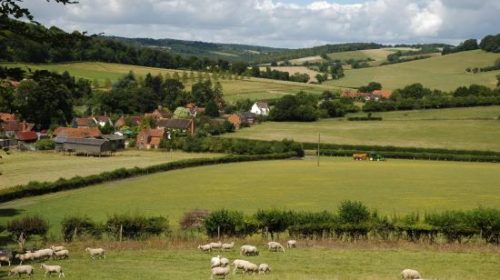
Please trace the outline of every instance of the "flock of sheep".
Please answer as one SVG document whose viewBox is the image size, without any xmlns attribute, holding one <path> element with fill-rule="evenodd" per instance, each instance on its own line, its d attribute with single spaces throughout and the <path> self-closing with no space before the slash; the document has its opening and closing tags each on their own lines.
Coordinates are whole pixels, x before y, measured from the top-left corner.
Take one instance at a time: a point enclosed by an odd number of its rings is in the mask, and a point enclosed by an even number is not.
<svg viewBox="0 0 500 280">
<path fill-rule="evenodd" d="M 236 274 L 236 272 L 240 271 L 245 274 L 245 273 L 254 274 L 252 273 L 264 274 L 272 272 L 268 263 L 262 263 L 258 265 L 249 261 L 240 259 L 236 259 L 230 264 L 229 259 L 219 255 L 218 255 L 210 259 L 211 279 L 216 277 L 225 279 L 231 273 L 231 265 L 233 265 L 232 274 Z M 199 250 L 206 252 L 211 252 L 212 250 L 225 251 L 232 250 L 234 247 L 234 242 L 228 243 L 222 243 L 219 241 L 197 246 Z M 400 274 L 401 278 L 405 280 L 422 280 L 419 272 L 412 269 L 404 269 Z M 240 248 L 240 256 L 255 256 L 259 255 L 259 251 L 256 246 L 250 245 L 242 245 Z M 267 242 L 268 250 L 272 252 L 285 252 L 285 247 L 276 241 Z M 296 248 L 297 244 L 297 240 L 287 240 L 287 248 Z"/>
<path fill-rule="evenodd" d="M 34 269 L 32 265 L 23 265 L 23 262 L 32 261 L 38 261 L 40 260 L 45 261 L 50 259 L 59 260 L 69 258 L 69 251 L 63 246 L 51 246 L 51 248 L 43 249 L 35 251 L 28 251 L 23 254 L 16 254 L 15 257 L 20 261 L 19 265 L 11 269 L 10 270 L 8 276 L 20 276 L 24 274 L 30 277 L 32 277 L 34 273 Z M 62 266 L 58 265 L 49 265 L 42 263 L 40 267 L 45 272 L 45 276 L 53 274 L 57 274 L 59 278 L 65 277 Z M 86 248 L 86 250 L 90 255 L 92 259 L 105 257 L 105 250 L 101 248 Z M 0 267 L 2 262 L 7 262 L 10 267 L 11 263 L 11 259 L 6 255 L 2 255 L 0 258 Z"/>
</svg>

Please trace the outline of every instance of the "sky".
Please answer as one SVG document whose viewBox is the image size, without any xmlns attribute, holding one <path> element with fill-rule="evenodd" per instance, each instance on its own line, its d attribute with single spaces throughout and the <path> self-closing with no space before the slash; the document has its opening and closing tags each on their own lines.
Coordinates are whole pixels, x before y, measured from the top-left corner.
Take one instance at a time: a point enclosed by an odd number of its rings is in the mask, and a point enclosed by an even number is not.
<svg viewBox="0 0 500 280">
<path fill-rule="evenodd" d="M 43 0 L 24 0 L 22 5 L 29 8 L 37 21 L 48 26 L 55 25 L 67 31 L 79 30 L 91 33 L 129 37 L 168 38 L 212 42 L 245 44 L 291 48 L 309 47 L 330 43 L 361 42 L 374 42 L 387 44 L 402 43 L 425 43 L 438 42 L 455 44 L 469 38 L 481 38 L 486 35 L 500 33 L 500 0 L 325 0 L 132 0 L 79 0 L 80 3 L 66 6 Z"/>
</svg>

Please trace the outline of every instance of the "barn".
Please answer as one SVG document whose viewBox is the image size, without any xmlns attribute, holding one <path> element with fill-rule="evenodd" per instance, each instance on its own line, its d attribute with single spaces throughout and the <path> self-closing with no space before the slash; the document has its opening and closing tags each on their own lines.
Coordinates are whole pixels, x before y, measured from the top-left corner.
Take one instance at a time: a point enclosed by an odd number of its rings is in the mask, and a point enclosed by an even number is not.
<svg viewBox="0 0 500 280">
<path fill-rule="evenodd" d="M 74 153 L 80 155 L 89 155 L 94 156 L 111 155 L 112 153 L 112 146 L 110 141 L 106 139 L 82 138 L 68 138 L 63 136 L 59 136 L 54 138 L 55 145 L 56 151 L 63 152 Z"/>
</svg>

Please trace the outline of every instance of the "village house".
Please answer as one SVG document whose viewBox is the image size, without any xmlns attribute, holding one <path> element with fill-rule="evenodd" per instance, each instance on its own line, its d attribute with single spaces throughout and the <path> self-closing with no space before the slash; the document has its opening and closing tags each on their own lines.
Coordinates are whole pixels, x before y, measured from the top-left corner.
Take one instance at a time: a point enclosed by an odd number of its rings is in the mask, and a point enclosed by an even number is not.
<svg viewBox="0 0 500 280">
<path fill-rule="evenodd" d="M 157 122 L 157 127 L 161 129 L 165 129 L 167 131 L 171 133 L 184 133 L 188 135 L 194 135 L 195 129 L 195 124 L 193 119 L 165 119 Z"/>
<path fill-rule="evenodd" d="M 252 106 L 250 112 L 261 116 L 268 116 L 270 111 L 270 109 L 267 103 L 266 102 L 258 101 L 260 102 L 255 102 Z"/>
<path fill-rule="evenodd" d="M 157 106 L 159 107 L 152 112 L 150 113 L 145 113 L 144 116 L 146 118 L 150 118 L 154 120 L 156 122 L 163 119 L 167 119 L 172 117 L 172 113 L 168 111 L 163 110 L 162 106 Z"/>
<path fill-rule="evenodd" d="M 95 127 L 100 126 L 98 127 L 103 127 L 107 124 L 108 124 L 113 127 L 113 123 L 110 117 L 106 116 L 97 116 L 95 117 L 80 117 L 82 118 L 77 117 L 73 119 L 71 123 L 71 127 L 76 128 L 86 128 Z"/>
<path fill-rule="evenodd" d="M 161 128 L 157 129 L 145 129 L 141 130 L 137 136 L 136 140 L 136 144 L 137 148 L 142 149 L 155 149 L 159 148 L 161 141 L 161 140 L 165 138 L 165 129 Z"/>
<path fill-rule="evenodd" d="M 238 129 L 242 127 L 253 125 L 256 121 L 256 117 L 257 117 L 254 113 L 248 112 L 243 112 L 241 113 L 235 113 L 228 116 L 227 119 L 236 129 Z"/>
<path fill-rule="evenodd" d="M 10 120 L 6 121 L 2 121 L 1 126 L 2 124 L 2 129 L 5 136 L 9 138 L 14 138 L 17 132 L 24 131 L 30 131 L 33 129 L 34 125 L 33 123 L 28 123 L 25 121 L 20 122 L 17 120 Z"/>
<path fill-rule="evenodd" d="M 38 134 L 36 132 L 32 131 L 17 131 L 16 134 L 15 138 L 17 141 L 17 146 L 19 150 L 35 150 L 35 149 L 34 145 L 39 138 Z"/>
<path fill-rule="evenodd" d="M 192 103 L 188 103 L 185 107 L 189 110 L 190 114 L 192 117 L 196 117 L 199 114 L 201 114 L 205 112 L 205 108 L 201 107 L 198 107 L 196 104 Z"/>
</svg>

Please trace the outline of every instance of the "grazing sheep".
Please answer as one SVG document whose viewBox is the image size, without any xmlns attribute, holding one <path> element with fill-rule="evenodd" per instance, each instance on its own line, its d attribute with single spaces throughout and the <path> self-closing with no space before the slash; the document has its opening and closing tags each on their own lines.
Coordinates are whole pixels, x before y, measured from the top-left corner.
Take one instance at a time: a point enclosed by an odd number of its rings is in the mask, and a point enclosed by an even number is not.
<svg viewBox="0 0 500 280">
<path fill-rule="evenodd" d="M 92 259 L 95 259 L 96 255 L 98 257 L 105 258 L 105 250 L 101 248 L 86 248 L 85 251 L 89 252 L 90 255 Z"/>
<path fill-rule="evenodd" d="M 23 254 L 16 254 L 15 257 L 20 260 L 20 265 L 22 265 L 23 261 L 34 260 L 34 256 L 32 252 L 27 252 Z"/>
<path fill-rule="evenodd" d="M 297 241 L 295 240 L 288 240 L 287 243 L 287 248 L 296 248 Z"/>
<path fill-rule="evenodd" d="M 20 278 L 21 274 L 25 274 L 29 276 L 31 278 L 34 272 L 34 270 L 32 266 L 30 265 L 19 265 L 19 266 L 12 268 L 9 272 L 8 276 L 14 275 L 12 276 L 18 275 Z"/>
<path fill-rule="evenodd" d="M 211 278 L 209 279 L 214 279 L 214 276 L 219 277 L 223 277 L 221 278 L 226 279 L 226 277 L 229 273 L 230 271 L 230 267 L 215 267 L 211 269 Z"/>
<path fill-rule="evenodd" d="M 246 274 L 247 272 L 251 274 L 255 272 L 256 273 L 258 273 L 259 270 L 257 265 L 253 263 L 249 262 L 246 262 L 245 264 L 244 262 L 243 269 Z"/>
<path fill-rule="evenodd" d="M 52 257 L 54 253 L 55 252 L 51 249 L 42 249 L 34 252 L 33 255 L 34 259 L 48 259 Z"/>
<path fill-rule="evenodd" d="M 65 250 L 67 249 L 63 246 L 51 246 L 51 249 L 55 252 Z"/>
<path fill-rule="evenodd" d="M 52 273 L 57 273 L 59 274 L 59 278 L 64 277 L 65 277 L 62 267 L 58 265 L 51 265 L 41 264 L 41 268 L 45 270 L 45 278 L 49 273 L 49 277 Z"/>
<path fill-rule="evenodd" d="M 11 261 L 9 256 L 3 255 L 1 256 L 0 257 L 0 266 L 1 268 L 1 263 L 3 262 L 7 262 L 9 267 L 10 265 L 11 267 Z"/>
<path fill-rule="evenodd" d="M 405 280 L 414 279 L 420 279 L 421 277 L 420 273 L 418 271 L 411 269 L 404 269 L 401 273 L 401 278 Z"/>
<path fill-rule="evenodd" d="M 212 250 L 213 249 L 219 249 L 219 251 L 222 247 L 222 243 L 220 241 L 218 242 L 213 242 L 209 243 L 209 244 Z"/>
<path fill-rule="evenodd" d="M 223 243 L 222 246 L 222 250 L 232 250 L 235 244 L 236 243 L 232 242 L 230 243 Z"/>
<path fill-rule="evenodd" d="M 243 260 L 237 259 L 233 261 L 232 265 L 234 266 L 233 273 L 234 275 L 238 269 L 242 269 L 242 270 L 244 269 L 244 265 L 249 262 L 245 260 Z"/>
<path fill-rule="evenodd" d="M 227 267 L 229 264 L 229 259 L 225 258 L 226 257 L 221 257 L 220 259 L 220 263 L 221 267 Z"/>
<path fill-rule="evenodd" d="M 271 272 L 271 270 L 268 264 L 264 263 L 263 263 L 261 264 L 260 264 L 258 268 L 259 272 L 259 274 L 264 274 L 270 272 Z"/>
<path fill-rule="evenodd" d="M 270 242 L 268 242 L 268 247 L 269 251 L 274 251 L 276 252 L 280 250 L 283 252 L 285 252 L 285 250 L 283 246 L 280 243 L 272 241 Z"/>
<path fill-rule="evenodd" d="M 53 256 L 53 258 L 63 259 L 64 258 L 69 258 L 69 251 L 65 249 L 64 250 L 56 251 Z"/>
<path fill-rule="evenodd" d="M 217 267 L 221 266 L 221 262 L 220 257 L 218 254 L 216 257 L 212 257 L 210 261 L 211 268 Z"/>
<path fill-rule="evenodd" d="M 240 255 L 244 255 L 248 256 L 253 255 L 259 255 L 258 249 L 254 246 L 250 245 L 242 245 L 240 249 Z"/>
<path fill-rule="evenodd" d="M 212 248 L 210 244 L 207 244 L 203 245 L 199 245 L 198 248 L 199 249 L 202 251 L 206 252 L 206 251 L 210 252 Z"/>
</svg>

